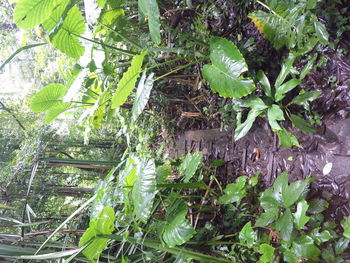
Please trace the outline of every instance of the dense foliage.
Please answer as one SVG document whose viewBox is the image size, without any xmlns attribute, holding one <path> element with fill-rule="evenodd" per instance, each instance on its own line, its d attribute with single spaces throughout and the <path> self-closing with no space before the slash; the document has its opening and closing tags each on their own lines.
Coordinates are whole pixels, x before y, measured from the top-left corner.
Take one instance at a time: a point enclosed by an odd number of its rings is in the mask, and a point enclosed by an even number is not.
<svg viewBox="0 0 350 263">
<path fill-rule="evenodd" d="M 345 262 L 350 240 L 350 216 L 338 222 L 329 221 L 322 213 L 329 207 L 327 200 L 311 195 L 308 188 L 315 179 L 311 176 L 303 180 L 290 182 L 287 171 L 281 173 L 270 188 L 262 187 L 262 174 L 234 174 L 235 182 L 222 186 L 217 172 L 224 164 L 223 160 L 204 161 L 202 152 L 188 153 L 179 159 L 174 159 L 166 151 L 169 137 L 159 135 L 172 130 L 163 108 L 169 102 L 164 80 L 175 72 L 195 71 L 204 78 L 197 81 L 196 87 L 201 92 L 230 100 L 232 112 L 229 116 L 234 123 L 234 140 L 237 141 L 248 134 L 257 118 L 264 118 L 279 139 L 279 144 L 284 147 L 300 147 L 297 137 L 287 129 L 290 123 L 303 132 L 316 132 L 316 118 L 309 105 L 321 95 L 321 91 L 306 91 L 300 85 L 319 60 L 317 50 L 329 44 L 329 34 L 323 21 L 318 18 L 320 0 L 251 1 L 255 9 L 243 18 L 249 17 L 262 35 L 278 50 L 285 49 L 276 73 L 264 68 L 252 69 L 249 51 L 241 42 L 215 35 L 203 24 L 211 17 L 206 13 L 215 8 L 215 3 L 194 5 L 195 1 L 180 1 L 176 4 L 167 1 L 145 0 L 132 1 L 116 0 L 97 0 L 97 5 L 89 6 L 90 1 L 68 0 L 18 0 L 15 6 L 13 18 L 18 28 L 29 31 L 40 29 L 39 41 L 26 44 L 1 64 L 1 69 L 7 66 L 13 58 L 22 52 L 50 45 L 67 56 L 65 67 L 61 67 L 60 77 L 42 83 L 43 87 L 33 95 L 28 102 L 31 112 L 47 114 L 43 117 L 31 113 L 20 121 L 10 108 L 2 106 L 12 121 L 7 127 L 16 122 L 23 130 L 14 137 L 8 129 L 1 133 L 1 144 L 7 147 L 1 155 L 2 167 L 1 178 L 3 195 L 0 203 L 1 219 L 5 224 L 1 233 L 0 256 L 12 261 L 20 260 L 96 262 Z M 174 6 L 179 10 L 192 12 L 197 16 L 190 28 L 181 32 L 175 23 L 166 24 L 167 13 Z M 54 128 L 68 128 L 59 135 Z"/>
</svg>

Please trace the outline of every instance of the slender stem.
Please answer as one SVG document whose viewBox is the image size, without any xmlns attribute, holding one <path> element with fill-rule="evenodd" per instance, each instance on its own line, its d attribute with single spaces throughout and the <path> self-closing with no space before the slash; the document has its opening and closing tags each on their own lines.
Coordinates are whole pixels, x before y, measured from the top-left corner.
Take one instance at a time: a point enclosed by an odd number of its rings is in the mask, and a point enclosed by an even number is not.
<svg viewBox="0 0 350 263">
<path fill-rule="evenodd" d="M 101 45 L 101 46 L 110 48 L 120 53 L 125 55 L 132 56 L 136 55 L 137 53 L 131 51 L 118 48 L 115 47 L 98 41 L 81 36 L 73 33 L 72 34 L 80 38 L 93 43 Z"/>
<path fill-rule="evenodd" d="M 100 23 L 102 26 L 114 32 L 115 33 L 127 42 L 133 46 L 140 50 L 143 50 L 143 48 L 135 42 L 132 40 L 128 38 L 123 34 L 104 24 Z"/>
<path fill-rule="evenodd" d="M 202 61 L 204 61 L 204 59 L 199 59 L 201 60 L 197 60 L 193 62 L 187 64 L 183 66 L 181 66 L 169 72 L 166 72 L 168 73 L 162 75 L 155 79 L 155 81 L 156 81 L 167 76 L 172 74 L 178 71 L 193 65 L 198 63 Z"/>
<path fill-rule="evenodd" d="M 275 15 L 277 14 L 272 10 L 271 10 L 269 6 L 259 0 L 256 0 L 257 3 L 264 7 Z"/>
<path fill-rule="evenodd" d="M 147 71 L 161 66 L 165 65 L 181 60 L 185 59 L 181 57 L 173 59 L 172 60 L 166 61 L 162 63 L 160 63 L 150 67 L 144 69 L 143 71 Z"/>
<path fill-rule="evenodd" d="M 15 120 L 23 130 L 26 130 L 24 126 L 18 119 L 15 114 L 0 101 L 0 105 L 3 107 L 1 108 L 0 109 L 2 109 L 9 113 Z"/>
</svg>

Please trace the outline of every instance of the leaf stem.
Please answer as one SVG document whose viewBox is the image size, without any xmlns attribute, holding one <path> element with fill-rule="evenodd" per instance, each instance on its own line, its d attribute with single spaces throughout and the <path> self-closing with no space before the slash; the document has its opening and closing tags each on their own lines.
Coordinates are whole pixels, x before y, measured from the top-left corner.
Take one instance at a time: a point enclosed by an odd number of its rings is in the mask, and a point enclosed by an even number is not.
<svg viewBox="0 0 350 263">
<path fill-rule="evenodd" d="M 155 81 L 159 80 L 178 71 L 186 68 L 198 63 L 202 61 L 204 61 L 204 59 L 199 59 L 201 60 L 195 60 L 195 61 L 179 67 L 162 75 L 155 79 Z"/>
<path fill-rule="evenodd" d="M 93 43 L 98 44 L 104 47 L 110 48 L 120 53 L 125 55 L 132 56 L 139 54 L 131 51 L 118 48 L 115 47 L 104 43 L 102 42 L 87 38 L 76 34 L 72 33 L 73 35 L 77 36 L 77 37 Z"/>
</svg>

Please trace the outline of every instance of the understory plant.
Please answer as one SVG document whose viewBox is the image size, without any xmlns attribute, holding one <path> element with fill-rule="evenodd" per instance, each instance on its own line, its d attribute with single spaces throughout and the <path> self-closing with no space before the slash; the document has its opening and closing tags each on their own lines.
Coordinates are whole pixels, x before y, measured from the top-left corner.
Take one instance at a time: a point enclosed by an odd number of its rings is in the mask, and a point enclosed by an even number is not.
<svg viewBox="0 0 350 263">
<path fill-rule="evenodd" d="M 267 12 L 260 10 L 250 13 L 249 18 L 253 21 L 259 32 L 265 36 L 265 38 L 273 44 L 274 48 L 278 49 L 285 47 L 291 51 L 295 55 L 301 55 L 311 51 L 319 42 L 323 45 L 328 44 L 328 33 L 324 24 L 320 22 L 315 14 L 315 9 L 317 8 L 317 4 L 323 1 L 309 0 L 289 0 L 283 1 L 267 0 L 266 4 L 260 1 L 257 1 Z"/>
<path fill-rule="evenodd" d="M 206 172 L 201 167 L 201 153 L 187 155 L 180 164 L 174 166 L 167 162 L 157 167 L 152 159 L 132 155 L 123 163 L 123 168 L 112 170 L 96 191 L 96 197 L 90 209 L 90 222 L 89 227 L 80 240 L 79 246 L 83 249 L 82 253 L 93 262 L 106 255 L 106 251 L 124 262 L 131 262 L 136 259 L 145 262 L 157 262 L 167 256 L 171 262 L 195 260 L 201 262 L 269 262 L 298 262 L 304 260 L 312 262 L 320 262 L 321 258 L 326 261 L 332 258 L 331 262 L 338 262 L 346 252 L 350 239 L 350 217 L 344 220 L 341 228 L 335 224 L 325 221 L 322 212 L 328 208 L 328 202 L 322 199 L 308 199 L 308 190 L 312 177 L 290 183 L 286 171 L 277 177 L 272 187 L 262 192 L 259 189 L 259 173 L 252 177 L 244 176 L 238 177 L 235 182 L 227 185 L 219 196 L 211 186 L 203 183 L 201 174 Z M 217 220 L 223 220 L 224 229 L 210 221 L 198 220 L 199 216 L 211 216 L 219 212 L 225 211 L 225 217 Z M 206 205 L 205 199 L 216 200 L 214 207 Z M 206 192 L 203 198 L 196 200 L 195 193 Z M 177 170 L 179 174 L 176 179 L 169 179 Z M 333 253 L 323 253 L 321 249 L 325 247 Z M 216 256 L 210 254 L 215 250 Z"/>
<path fill-rule="evenodd" d="M 311 59 L 303 69 L 300 74 L 293 74 L 293 64 L 296 57 L 291 54 L 285 59 L 281 66 L 281 70 L 275 81 L 274 85 L 272 85 L 262 70 L 257 73 L 255 84 L 252 78 L 243 75 L 247 73 L 248 68 L 244 59 L 238 48 L 231 42 L 225 39 L 215 37 L 212 41 L 210 47 L 210 57 L 212 64 L 203 66 L 203 75 L 210 85 L 212 90 L 219 93 L 220 96 L 227 98 L 233 98 L 233 103 L 238 113 L 234 138 L 238 140 L 247 134 L 258 116 L 266 116 L 272 130 L 276 132 L 280 139 L 280 144 L 285 147 L 300 146 L 296 137 L 279 124 L 278 121 L 284 121 L 286 116 L 296 127 L 305 132 L 312 132 L 317 131 L 303 117 L 291 113 L 288 107 L 294 104 L 308 108 L 308 104 L 320 95 L 320 91 L 301 91 L 299 95 L 290 100 L 287 104 L 282 104 L 288 93 L 298 86 L 312 68 L 316 55 Z M 265 96 L 249 95 L 256 90 L 258 85 L 262 90 Z M 242 121 L 242 111 L 246 108 L 250 109 L 245 121 Z M 290 79 L 287 78 L 292 75 Z"/>
</svg>

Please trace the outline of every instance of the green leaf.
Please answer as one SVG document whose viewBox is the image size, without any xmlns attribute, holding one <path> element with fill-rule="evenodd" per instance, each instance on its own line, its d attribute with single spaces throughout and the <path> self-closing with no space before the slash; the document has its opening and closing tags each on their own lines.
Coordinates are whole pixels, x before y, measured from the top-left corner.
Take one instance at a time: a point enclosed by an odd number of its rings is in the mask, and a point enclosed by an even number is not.
<svg viewBox="0 0 350 263">
<path fill-rule="evenodd" d="M 132 112 L 132 118 L 134 122 L 142 112 L 146 106 L 150 96 L 152 88 L 153 88 L 154 77 L 154 73 L 151 73 L 146 79 L 146 73 L 144 72 L 139 82 L 136 93 L 136 97 L 133 105 Z"/>
<path fill-rule="evenodd" d="M 297 205 L 297 210 L 294 214 L 294 218 L 295 218 L 294 222 L 296 223 L 296 228 L 299 230 L 303 229 L 304 225 L 309 221 L 310 217 L 306 216 L 306 211 L 307 211 L 309 206 L 305 200 L 301 200 Z"/>
<path fill-rule="evenodd" d="M 328 245 L 326 248 L 322 249 L 322 259 L 323 259 L 327 262 L 335 262 L 336 259 L 332 245 Z"/>
<path fill-rule="evenodd" d="M 279 88 L 280 87 L 290 73 L 295 59 L 295 57 L 294 55 L 290 53 L 288 57 L 284 60 L 283 64 L 282 64 L 280 72 L 275 82 L 275 87 L 277 93 Z M 279 92 L 282 94 L 284 93 Z"/>
<path fill-rule="evenodd" d="M 236 46 L 231 42 L 223 38 L 216 37 L 212 39 L 210 46 L 210 58 L 213 64 L 209 65 L 205 65 L 202 70 L 204 78 L 209 82 L 211 89 L 215 92 L 219 93 L 220 97 L 239 98 L 246 96 L 256 89 L 253 80 L 250 78 L 245 78 L 241 76 L 244 72 L 248 71 L 247 65 L 242 55 Z"/>
<path fill-rule="evenodd" d="M 278 105 L 274 104 L 272 106 L 268 108 L 268 110 L 267 114 L 269 123 L 273 131 L 274 130 L 280 130 L 282 129 L 278 123 L 277 121 L 280 120 L 284 120 L 284 114 L 280 107 Z"/>
<path fill-rule="evenodd" d="M 314 241 L 318 244 L 320 244 L 328 241 L 333 238 L 332 236 L 328 230 L 325 230 L 320 233 L 319 232 L 319 228 L 314 228 L 310 234 L 310 235 Z"/>
<path fill-rule="evenodd" d="M 96 0 L 98 7 L 103 8 L 105 5 L 107 1 L 108 0 Z"/>
<path fill-rule="evenodd" d="M 317 54 L 314 55 L 310 58 L 312 59 L 309 59 L 308 63 L 305 65 L 300 74 L 299 80 L 303 80 L 307 75 L 313 68 L 314 63 L 317 58 Z"/>
<path fill-rule="evenodd" d="M 247 176 L 241 176 L 237 178 L 235 183 L 233 184 L 228 184 L 224 190 L 224 195 L 219 198 L 219 203 L 224 204 L 236 203 L 239 204 L 242 198 L 246 197 L 246 192 L 245 185 L 248 178 Z"/>
<path fill-rule="evenodd" d="M 326 45 L 328 44 L 328 41 L 329 35 L 326 29 L 325 25 L 324 25 L 320 22 L 319 21 L 315 21 L 314 24 L 314 26 L 316 33 L 318 39 L 321 44 Z"/>
<path fill-rule="evenodd" d="M 263 90 L 266 96 L 271 97 L 272 97 L 272 95 L 270 83 L 264 72 L 260 70 L 257 75 L 257 79 Z"/>
<path fill-rule="evenodd" d="M 239 238 L 240 242 L 248 245 L 248 247 L 252 247 L 254 244 L 257 237 L 257 236 L 254 230 L 253 230 L 251 226 L 251 222 L 247 222 L 249 223 L 246 223 L 239 233 Z"/>
<path fill-rule="evenodd" d="M 258 259 L 263 263 L 267 263 L 271 262 L 271 261 L 274 257 L 274 252 L 275 248 L 274 248 L 268 244 L 264 243 L 259 246 L 259 253 L 262 254 L 260 258 Z"/>
<path fill-rule="evenodd" d="M 154 198 L 156 194 L 156 178 L 155 165 L 153 160 L 142 159 L 137 165 L 137 178 L 132 190 L 132 196 L 134 208 L 134 212 L 136 220 L 141 219 L 145 223 L 150 215 L 153 204 Z"/>
<path fill-rule="evenodd" d="M 316 129 L 312 127 L 313 126 L 304 119 L 298 116 L 299 115 L 290 114 L 290 118 L 293 124 L 299 129 L 304 132 L 316 132 Z"/>
<path fill-rule="evenodd" d="M 248 16 L 253 22 L 258 29 L 261 34 L 272 43 L 275 49 L 279 49 L 284 46 L 290 47 L 289 44 L 292 33 L 290 24 L 287 20 L 280 16 L 272 14 L 267 13 L 259 10 L 250 14 Z"/>
<path fill-rule="evenodd" d="M 273 208 L 266 210 L 266 212 L 260 215 L 258 219 L 255 224 L 256 227 L 264 227 L 271 224 L 272 223 L 278 218 L 279 214 L 279 210 L 276 206 L 276 208 Z"/>
<path fill-rule="evenodd" d="M 158 5 L 156 0 L 138 0 L 138 4 L 140 12 L 144 15 L 142 16 L 147 17 L 149 29 L 152 40 L 155 44 L 159 44 L 161 40 L 160 31 L 160 20 L 159 22 L 160 15 Z"/>
<path fill-rule="evenodd" d="M 58 117 L 59 115 L 67 110 L 71 104 L 69 103 L 64 103 L 62 102 L 53 107 L 48 110 L 45 118 L 44 123 L 48 124 L 49 123 Z"/>
<path fill-rule="evenodd" d="M 290 241 L 293 230 L 293 219 L 292 214 L 289 208 L 287 208 L 281 217 L 274 223 L 276 230 L 278 230 L 280 234 L 281 239 L 285 240 L 286 241 Z"/>
<path fill-rule="evenodd" d="M 294 78 L 290 80 L 277 87 L 276 88 L 275 101 L 277 102 L 283 99 L 284 98 L 286 93 L 292 90 L 298 85 L 301 83 L 301 80 Z"/>
<path fill-rule="evenodd" d="M 347 219 L 346 219 L 342 222 L 343 230 L 344 228 L 343 236 L 349 239 L 350 239 L 350 216 L 348 216 Z"/>
<path fill-rule="evenodd" d="M 89 259 L 93 261 L 99 258 L 102 252 L 107 246 L 108 238 L 99 238 L 101 237 L 96 238 L 97 235 L 108 235 L 112 233 L 115 229 L 114 224 L 115 219 L 114 210 L 112 207 L 105 207 L 98 216 L 97 218 L 91 220 L 88 228 L 81 238 L 79 242 L 79 247 L 82 247 L 93 239 L 93 241 L 83 250 L 83 254 Z"/>
<path fill-rule="evenodd" d="M 295 203 L 300 197 L 307 187 L 309 183 L 309 180 L 302 180 L 304 181 L 299 180 L 292 183 L 287 187 L 282 190 L 282 197 L 284 205 L 286 208 L 289 207 Z"/>
<path fill-rule="evenodd" d="M 277 131 L 277 134 L 279 137 L 280 142 L 281 146 L 288 148 L 289 147 L 295 146 L 299 147 L 299 143 L 297 139 L 293 134 L 289 133 L 286 129 L 282 128 L 282 130 Z"/>
<path fill-rule="evenodd" d="M 318 256 L 319 254 L 320 256 L 320 250 L 315 246 L 312 238 L 308 236 L 302 236 L 295 239 L 292 244 L 294 253 L 299 257 L 300 257 L 312 260 L 316 260 Z"/>
<path fill-rule="evenodd" d="M 131 62 L 131 66 L 128 69 L 123 75 L 123 76 L 119 82 L 118 85 L 117 89 L 112 98 L 112 108 L 114 109 L 119 107 L 126 102 L 126 101 L 128 97 L 131 93 L 141 72 L 141 71 L 143 60 L 148 51 L 144 51 L 140 54 L 134 56 Z"/>
<path fill-rule="evenodd" d="M 49 19 L 42 25 L 48 30 L 54 31 L 50 33 L 51 43 L 59 50 L 69 56 L 76 59 L 83 55 L 85 49 L 81 44 L 77 37 L 85 32 L 85 24 L 84 19 L 78 7 L 74 6 L 68 11 L 66 16 L 62 22 L 61 17 L 65 10 L 65 6 L 61 5 L 60 7 L 56 9 Z"/>
<path fill-rule="evenodd" d="M 156 168 L 156 174 L 157 184 L 162 184 L 167 183 L 167 178 L 171 175 L 172 171 L 172 169 L 171 165 L 167 164 L 163 164 L 163 165 Z"/>
<path fill-rule="evenodd" d="M 292 100 L 289 104 L 295 104 L 300 105 L 305 107 L 307 104 L 307 103 L 312 101 L 319 97 L 321 94 L 321 92 L 319 91 L 310 91 L 302 93 L 301 93 Z"/>
<path fill-rule="evenodd" d="M 327 201 L 323 199 L 313 199 L 313 200 L 309 202 L 309 207 L 308 212 L 311 214 L 317 214 L 322 212 L 327 209 L 329 205 Z"/>
<path fill-rule="evenodd" d="M 32 99 L 31 98 L 30 109 L 34 112 L 41 112 L 58 107 L 61 107 L 62 104 L 67 104 L 62 102 L 62 98 L 63 98 L 67 90 L 67 89 L 64 85 L 57 83 L 53 83 L 46 86 L 36 93 Z"/>
<path fill-rule="evenodd" d="M 163 229 L 162 238 L 166 244 L 170 247 L 178 246 L 183 244 L 192 238 L 195 233 L 195 231 L 191 225 L 186 218 L 187 213 L 188 209 L 186 204 L 183 200 L 179 199 L 174 199 L 171 205 L 166 212 L 166 223 Z"/>
<path fill-rule="evenodd" d="M 264 110 L 268 108 L 268 106 L 259 98 L 255 96 L 250 97 L 252 98 L 247 99 L 244 103 L 244 105 L 245 105 L 252 108 L 249 112 L 247 117 L 245 121 L 242 123 L 237 123 L 237 128 L 236 126 L 234 137 L 235 141 L 236 141 L 243 137 L 248 133 L 252 126 L 255 120 Z"/>
<path fill-rule="evenodd" d="M 36 26 L 42 23 L 49 18 L 54 9 L 65 0 L 20 0 L 16 6 L 14 12 L 14 20 L 17 26 L 22 29 L 31 30 Z"/>
<path fill-rule="evenodd" d="M 193 177 L 199 166 L 202 162 L 202 152 L 197 152 L 193 154 L 189 153 L 188 153 L 183 161 L 180 166 L 179 169 L 180 174 L 184 177 L 184 182 L 187 183 L 189 182 L 192 177 Z"/>
<path fill-rule="evenodd" d="M 348 238 L 340 238 L 335 245 L 335 251 L 336 255 L 341 255 L 345 250 L 349 248 L 350 239 Z"/>
</svg>

